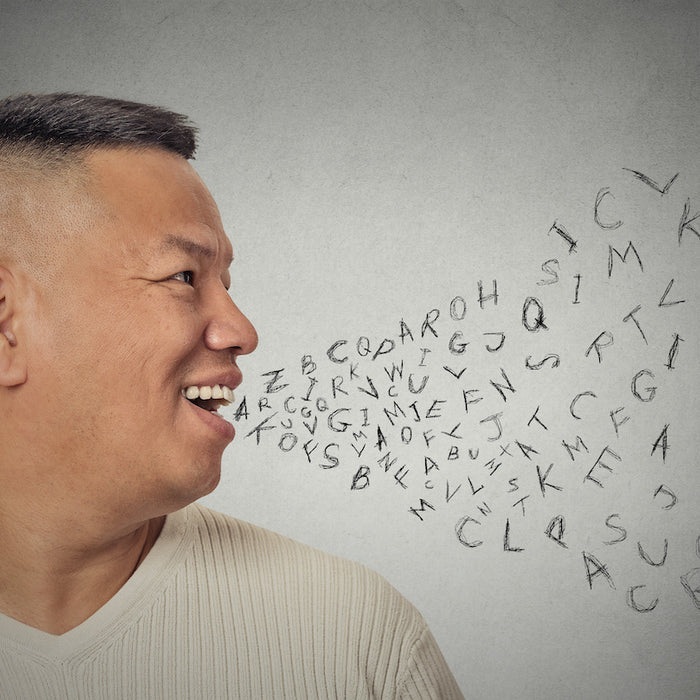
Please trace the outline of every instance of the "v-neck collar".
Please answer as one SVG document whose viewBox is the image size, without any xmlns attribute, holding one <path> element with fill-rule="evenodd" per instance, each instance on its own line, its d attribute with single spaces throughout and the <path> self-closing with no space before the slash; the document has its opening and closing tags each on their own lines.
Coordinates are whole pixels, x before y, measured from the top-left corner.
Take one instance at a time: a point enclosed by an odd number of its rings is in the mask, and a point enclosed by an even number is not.
<svg viewBox="0 0 700 700">
<path fill-rule="evenodd" d="M 82 653 L 86 654 L 106 637 L 113 635 L 136 619 L 144 606 L 150 603 L 149 593 L 153 588 L 164 584 L 173 568 L 180 562 L 187 552 L 189 540 L 184 534 L 187 528 L 191 506 L 168 515 L 158 538 L 145 558 L 133 574 L 109 601 L 78 626 L 60 635 L 54 635 L 32 627 L 0 613 L 0 647 L 10 644 L 25 647 L 31 655 L 51 658 L 56 661 Z"/>
</svg>

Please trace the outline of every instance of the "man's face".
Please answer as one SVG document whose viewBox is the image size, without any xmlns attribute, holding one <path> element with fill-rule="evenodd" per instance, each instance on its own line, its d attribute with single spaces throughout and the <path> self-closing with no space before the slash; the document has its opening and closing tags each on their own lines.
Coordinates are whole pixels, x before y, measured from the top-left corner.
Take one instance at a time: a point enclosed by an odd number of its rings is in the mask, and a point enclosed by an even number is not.
<svg viewBox="0 0 700 700">
<path fill-rule="evenodd" d="M 161 150 L 102 149 L 87 157 L 92 193 L 103 211 L 92 217 L 85 234 L 77 234 L 63 252 L 57 279 L 40 292 L 32 324 L 31 357 L 27 384 L 40 399 L 34 418 L 41 421 L 40 437 L 27 447 L 32 459 L 53 461 L 46 469 L 48 487 L 70 488 L 90 499 L 103 499 L 114 507 L 137 505 L 144 513 L 155 504 L 164 512 L 177 508 L 210 491 L 218 483 L 222 452 L 233 437 L 233 427 L 206 406 L 208 386 L 228 397 L 242 379 L 235 357 L 253 351 L 258 340 L 254 329 L 227 294 L 232 251 L 212 197 L 188 162 Z M 198 404 L 186 397 L 195 395 L 200 387 Z"/>
</svg>

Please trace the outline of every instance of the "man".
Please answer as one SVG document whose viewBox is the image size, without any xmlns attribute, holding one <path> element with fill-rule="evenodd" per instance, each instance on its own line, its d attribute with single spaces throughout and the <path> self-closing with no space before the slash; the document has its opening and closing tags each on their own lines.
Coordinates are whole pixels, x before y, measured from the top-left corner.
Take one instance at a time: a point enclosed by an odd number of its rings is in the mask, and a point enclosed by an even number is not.
<svg viewBox="0 0 700 700">
<path fill-rule="evenodd" d="M 216 410 L 231 401 L 242 376 L 236 360 L 256 347 L 256 331 L 228 295 L 231 248 L 212 197 L 188 161 L 195 151 L 195 132 L 184 117 L 146 105 L 84 95 L 60 94 L 11 98 L 0 103 L 0 565 L 0 698 L 460 698 L 460 693 L 422 617 L 378 574 L 192 503 L 218 484 L 222 452 L 235 432 Z"/>
</svg>

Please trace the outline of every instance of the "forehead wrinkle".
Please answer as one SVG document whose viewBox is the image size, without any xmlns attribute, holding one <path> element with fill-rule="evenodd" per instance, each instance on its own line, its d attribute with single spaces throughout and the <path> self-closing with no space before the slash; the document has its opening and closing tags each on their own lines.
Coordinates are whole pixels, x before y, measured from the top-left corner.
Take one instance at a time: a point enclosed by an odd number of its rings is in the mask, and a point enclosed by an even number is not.
<svg viewBox="0 0 700 700">
<path fill-rule="evenodd" d="M 161 252 L 166 252 L 174 249 L 179 250 L 188 254 L 213 260 L 216 256 L 216 251 L 209 247 L 184 236 L 173 234 L 169 234 L 163 241 L 160 247 Z"/>
</svg>

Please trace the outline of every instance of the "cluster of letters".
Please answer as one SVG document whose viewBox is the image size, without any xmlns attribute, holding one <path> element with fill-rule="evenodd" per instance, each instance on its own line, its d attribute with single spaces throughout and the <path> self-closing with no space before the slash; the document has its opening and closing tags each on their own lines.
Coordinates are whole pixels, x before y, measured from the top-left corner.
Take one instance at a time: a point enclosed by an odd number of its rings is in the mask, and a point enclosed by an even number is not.
<svg viewBox="0 0 700 700">
<path fill-rule="evenodd" d="M 330 472 L 335 486 L 357 495 L 375 487 L 387 490 L 388 498 L 415 526 L 428 527 L 450 520 L 454 545 L 465 553 L 491 547 L 514 557 L 539 546 L 578 556 L 583 586 L 623 588 L 627 605 L 636 612 L 649 613 L 661 605 L 663 589 L 673 580 L 700 611 L 700 531 L 682 542 L 637 526 L 646 517 L 661 524 L 697 522 L 698 493 L 683 493 L 682 471 L 691 466 L 674 458 L 674 445 L 693 438 L 674 434 L 674 418 L 683 408 L 667 399 L 691 374 L 698 347 L 682 326 L 693 314 L 684 313 L 696 303 L 697 285 L 661 271 L 617 213 L 615 192 L 606 186 L 591 201 L 591 222 L 608 239 L 596 248 L 597 261 L 569 224 L 555 221 L 544 234 L 552 256 L 541 261 L 524 294 L 505 279 L 473 280 L 465 291 L 412 317 L 397 318 L 393 332 L 375 339 L 365 335 L 339 338 L 300 358 L 247 381 L 247 392 L 233 408 L 239 437 L 270 448 L 301 465 Z M 700 256 L 700 215 L 688 199 L 678 200 L 677 215 L 665 231 L 678 255 Z M 651 202 L 667 199 L 678 176 L 660 184 L 639 171 L 626 171 Z M 622 586 L 614 555 L 624 541 L 641 566 Z M 654 576 L 675 567 L 664 581 Z M 633 478 L 642 486 L 634 494 Z"/>
</svg>

